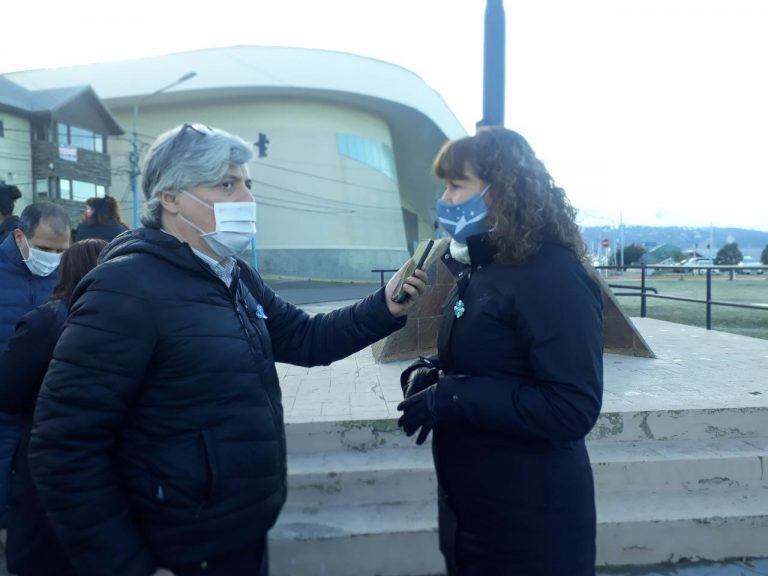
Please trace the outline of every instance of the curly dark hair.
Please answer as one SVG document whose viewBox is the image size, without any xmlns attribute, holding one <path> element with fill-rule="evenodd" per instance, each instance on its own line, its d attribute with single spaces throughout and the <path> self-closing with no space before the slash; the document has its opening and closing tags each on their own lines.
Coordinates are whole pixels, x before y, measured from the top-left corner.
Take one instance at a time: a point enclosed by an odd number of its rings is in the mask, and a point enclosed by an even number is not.
<svg viewBox="0 0 768 576">
<path fill-rule="evenodd" d="M 437 177 L 444 180 L 465 179 L 468 168 L 490 187 L 489 223 L 492 229 L 490 236 L 497 249 L 496 261 L 511 264 L 522 264 L 538 252 L 544 239 L 556 242 L 570 249 L 581 262 L 586 261 L 586 250 L 576 221 L 576 212 L 562 188 L 555 186 L 553 179 L 525 139 L 519 133 L 500 127 L 485 127 L 478 130 L 476 135 L 447 142 L 436 157 L 433 168 Z"/>
</svg>

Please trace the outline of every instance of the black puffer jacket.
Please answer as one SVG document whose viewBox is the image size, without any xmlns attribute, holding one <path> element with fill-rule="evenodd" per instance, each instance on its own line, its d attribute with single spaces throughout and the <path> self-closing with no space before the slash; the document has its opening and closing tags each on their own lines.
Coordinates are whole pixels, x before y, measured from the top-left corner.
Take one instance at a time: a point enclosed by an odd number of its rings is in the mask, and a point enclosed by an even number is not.
<svg viewBox="0 0 768 576">
<path fill-rule="evenodd" d="M 275 360 L 306 366 L 328 364 L 366 346 L 401 327 L 405 322 L 390 315 L 381 290 L 356 305 L 312 318 L 276 296 L 244 262 L 238 262 L 237 278 L 229 289 L 187 246 L 164 232 L 142 229 L 121 236 L 103 252 L 102 263 L 78 285 L 69 316 L 38 399 L 29 456 L 33 477 L 51 521 L 80 576 L 126 575 L 147 576 L 158 566 L 173 567 L 249 549 L 272 527 L 286 498 L 286 455 L 282 405 Z M 262 305 L 268 319 L 259 318 L 257 303 Z"/>
<path fill-rule="evenodd" d="M 36 399 L 68 312 L 66 303 L 58 299 L 46 303 L 26 314 L 19 320 L 15 333 L 0 356 L 0 411 L 21 416 L 22 430 L 19 444 L 14 455 L 10 487 L 8 518 L 8 530 L 5 553 L 9 572 L 13 574 L 44 576 L 52 575 L 59 576 L 74 574 L 47 519 L 33 485 L 27 461 L 29 435 Z"/>
</svg>

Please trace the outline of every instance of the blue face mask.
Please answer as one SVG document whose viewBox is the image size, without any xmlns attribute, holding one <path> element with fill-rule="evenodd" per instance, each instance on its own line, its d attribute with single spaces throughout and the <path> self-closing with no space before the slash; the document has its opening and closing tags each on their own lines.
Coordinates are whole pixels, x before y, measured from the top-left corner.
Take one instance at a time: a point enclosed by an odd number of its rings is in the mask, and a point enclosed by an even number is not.
<svg viewBox="0 0 768 576">
<path fill-rule="evenodd" d="M 490 187 L 488 184 L 482 192 L 461 203 L 455 204 L 450 204 L 441 199 L 437 200 L 436 212 L 439 223 L 444 230 L 457 241 L 461 243 L 466 243 L 466 239 L 471 236 L 486 232 L 490 229 L 487 222 L 488 208 L 483 198 Z"/>
</svg>

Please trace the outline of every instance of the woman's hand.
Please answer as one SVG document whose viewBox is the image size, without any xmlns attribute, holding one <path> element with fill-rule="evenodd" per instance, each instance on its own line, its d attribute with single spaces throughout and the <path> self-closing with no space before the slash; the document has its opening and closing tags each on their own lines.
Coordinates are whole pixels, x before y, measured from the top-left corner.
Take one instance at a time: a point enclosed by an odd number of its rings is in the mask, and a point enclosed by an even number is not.
<svg viewBox="0 0 768 576">
<path fill-rule="evenodd" d="M 428 278 L 427 274 L 423 270 L 417 269 L 412 276 L 408 278 L 403 286 L 403 290 L 410 296 L 403 303 L 399 304 L 392 301 L 392 297 L 402 275 L 407 267 L 407 262 L 388 282 L 385 289 L 385 297 L 388 308 L 391 314 L 396 317 L 400 317 L 406 315 L 409 309 L 413 307 L 420 299 L 426 290 Z"/>
<path fill-rule="evenodd" d="M 437 420 L 437 416 L 435 408 L 435 397 L 437 384 L 433 384 L 425 389 L 407 398 L 397 406 L 397 410 L 403 412 L 402 416 L 398 419 L 398 424 L 409 437 L 419 431 L 419 434 L 416 440 L 416 444 L 420 445 L 424 443 Z"/>
<path fill-rule="evenodd" d="M 431 366 L 422 366 L 411 370 L 406 380 L 401 382 L 401 386 L 404 398 L 406 399 L 434 384 L 436 384 L 439 378 L 439 372 L 438 368 Z"/>
</svg>

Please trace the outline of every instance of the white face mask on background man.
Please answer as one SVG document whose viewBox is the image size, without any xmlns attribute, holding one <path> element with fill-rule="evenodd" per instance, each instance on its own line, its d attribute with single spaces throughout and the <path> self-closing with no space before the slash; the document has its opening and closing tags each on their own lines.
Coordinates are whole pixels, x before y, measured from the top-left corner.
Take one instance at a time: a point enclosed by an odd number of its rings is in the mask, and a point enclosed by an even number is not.
<svg viewBox="0 0 768 576">
<path fill-rule="evenodd" d="M 217 202 L 211 205 L 185 190 L 180 191 L 198 203 L 214 211 L 215 221 L 215 232 L 206 232 L 179 213 L 179 217 L 197 230 L 208 245 L 217 255 L 223 258 L 239 255 L 249 247 L 252 239 L 256 236 L 256 202 Z"/>
<path fill-rule="evenodd" d="M 57 270 L 61 260 L 62 254 L 43 251 L 36 248 L 31 247 L 25 235 L 24 240 L 28 250 L 28 256 L 23 260 L 32 274 L 38 276 L 48 276 Z"/>
</svg>

